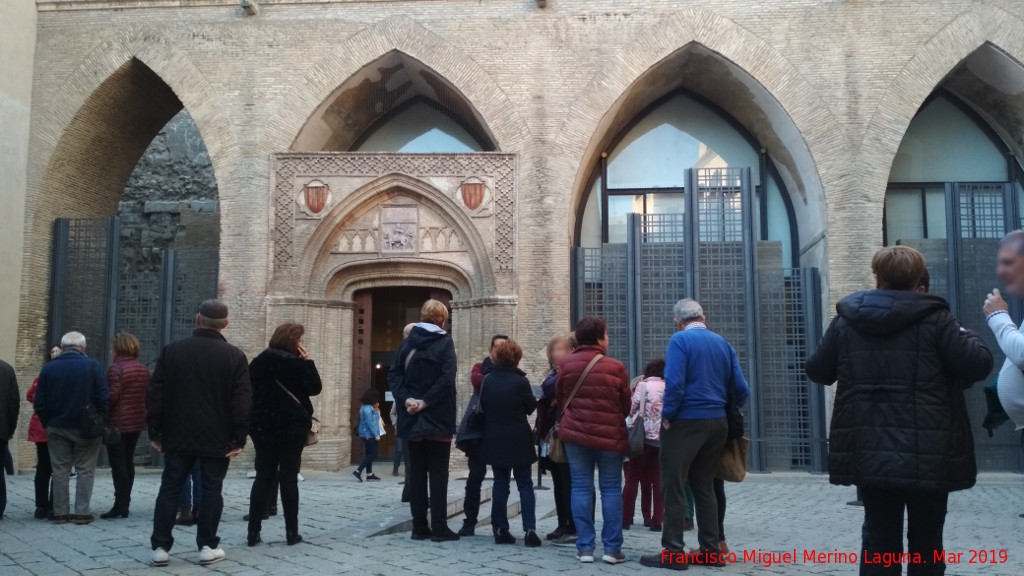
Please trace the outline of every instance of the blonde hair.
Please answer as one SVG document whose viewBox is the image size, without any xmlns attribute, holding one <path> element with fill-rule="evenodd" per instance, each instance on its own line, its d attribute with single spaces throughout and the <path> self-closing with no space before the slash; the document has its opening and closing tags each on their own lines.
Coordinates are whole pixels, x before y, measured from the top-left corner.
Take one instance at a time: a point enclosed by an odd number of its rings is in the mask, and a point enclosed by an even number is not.
<svg viewBox="0 0 1024 576">
<path fill-rule="evenodd" d="M 443 328 L 449 316 L 448 308 L 441 302 L 434 299 L 429 299 L 423 305 L 420 314 L 421 321 L 431 323 Z"/>
</svg>

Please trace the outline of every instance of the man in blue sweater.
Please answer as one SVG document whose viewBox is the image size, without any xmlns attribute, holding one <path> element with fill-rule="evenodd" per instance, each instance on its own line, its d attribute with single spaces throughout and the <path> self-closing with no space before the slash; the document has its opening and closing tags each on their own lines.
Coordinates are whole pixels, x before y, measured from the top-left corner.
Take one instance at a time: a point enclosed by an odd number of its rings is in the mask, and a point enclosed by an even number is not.
<svg viewBox="0 0 1024 576">
<path fill-rule="evenodd" d="M 95 518 L 89 511 L 94 482 L 94 474 L 102 441 L 101 437 L 87 437 L 82 434 L 82 408 L 91 402 L 99 413 L 105 417 L 109 407 L 109 391 L 104 371 L 99 363 L 85 355 L 86 339 L 81 333 L 71 332 L 64 335 L 61 341 L 62 353 L 44 366 L 39 376 L 34 403 L 34 408 L 47 432 L 49 451 L 52 465 L 54 518 L 59 525 L 71 521 L 79 525 L 90 524 Z M 71 513 L 69 478 L 73 466 L 78 473 L 74 514 Z"/>
<path fill-rule="evenodd" d="M 730 400 L 741 407 L 749 397 L 749 387 L 743 376 L 735 350 L 724 338 L 706 329 L 704 311 L 696 301 L 684 298 L 673 307 L 677 331 L 668 344 L 665 374 L 666 387 L 663 401 L 660 464 L 664 515 L 661 553 L 642 557 L 641 565 L 685 571 L 689 564 L 724 565 L 719 557 L 718 506 L 713 486 L 717 466 L 727 439 L 726 405 Z M 698 528 L 699 552 L 687 554 L 683 539 L 686 503 L 684 490 L 688 481 L 694 494 Z"/>
</svg>

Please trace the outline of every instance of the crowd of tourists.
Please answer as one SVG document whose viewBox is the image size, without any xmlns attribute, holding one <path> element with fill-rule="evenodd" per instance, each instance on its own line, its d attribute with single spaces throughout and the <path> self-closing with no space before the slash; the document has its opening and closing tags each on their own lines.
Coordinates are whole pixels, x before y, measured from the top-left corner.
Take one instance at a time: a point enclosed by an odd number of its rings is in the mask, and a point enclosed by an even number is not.
<svg viewBox="0 0 1024 576">
<path fill-rule="evenodd" d="M 519 495 L 524 546 L 572 546 L 580 562 L 623 563 L 623 532 L 634 527 L 637 496 L 644 528 L 661 533 L 661 550 L 640 557 L 643 566 L 681 570 L 693 565 L 721 566 L 736 560 L 725 539 L 725 480 L 737 480 L 722 470 L 743 439 L 742 408 L 751 394 L 735 349 L 718 333 L 698 302 L 683 298 L 673 308 L 675 328 L 663 358 L 651 359 L 632 382 L 624 364 L 608 355 L 608 330 L 603 318 L 583 317 L 570 335 L 553 337 L 546 346 L 548 369 L 537 394 L 520 366 L 524 349 L 506 334 L 493 335 L 488 354 L 470 372 L 471 395 L 460 419 L 457 407 L 457 360 L 444 303 L 433 299 L 422 305 L 419 322 L 409 325 L 387 373 L 396 433 L 406 473 L 404 500 L 410 504 L 412 539 L 448 542 L 475 535 L 480 523 L 481 488 L 489 467 L 493 478 L 489 527 L 496 545 L 516 545 L 507 512 L 513 478 Z M 303 326 L 286 322 L 275 329 L 267 349 L 251 361 L 222 337 L 229 311 L 223 303 L 210 299 L 199 306 L 194 334 L 161 350 L 153 376 L 139 361 L 139 341 L 130 334 L 118 334 L 111 344 L 113 362 L 107 371 L 86 355 L 86 337 L 74 331 L 65 335 L 27 393 L 34 410 L 27 438 L 36 444 L 35 517 L 85 525 L 95 521 L 90 508 L 98 453 L 105 444 L 113 478 L 113 506 L 101 519 L 127 518 L 130 512 L 136 445 L 143 429 L 163 460 L 163 473 L 153 515 L 152 564 L 168 565 L 175 527 L 187 510 L 196 525 L 200 564 L 211 564 L 226 558 L 217 533 L 223 507 L 222 484 L 230 463 L 253 438 L 256 471 L 249 502 L 247 545 L 259 546 L 263 519 L 276 510 L 278 492 L 283 506 L 287 545 L 298 544 L 299 473 L 303 449 L 318 440 L 311 398 L 322 391 L 320 376 L 302 343 Z M 909 555 L 919 555 L 915 574 L 942 574 L 945 566 L 933 553 L 940 550 L 949 492 L 973 487 L 978 469 L 963 391 L 992 372 L 993 356 L 979 336 L 958 324 L 945 300 L 930 293 L 925 258 L 913 248 L 898 246 L 879 249 L 871 264 L 877 287 L 846 297 L 805 368 L 811 381 L 837 386 L 829 442 L 830 482 L 856 486 L 864 505 L 863 556 L 903 553 L 905 512 Z M 1024 336 L 1008 315 L 1009 307 L 997 289 L 987 297 L 983 311 L 1007 359 L 998 379 L 998 400 L 1019 431 L 1024 427 Z M 360 482 L 381 480 L 372 472 L 384 426 L 378 393 L 373 389 L 363 392 L 355 434 L 362 440 L 365 458 L 352 473 Z M 998 256 L 998 273 L 1011 293 L 1024 296 L 1024 230 L 1005 237 Z M 468 458 L 464 522 L 457 532 L 448 526 L 448 482 L 453 443 Z M 552 478 L 557 528 L 540 538 L 532 473 L 535 463 Z M 14 434 L 20 400 L 11 367 L 0 363 L 0 430 L 4 445 Z M 900 565 L 862 564 L 861 574 L 898 574 Z M 697 527 L 697 548 L 686 549 L 683 533 Z M 73 508 L 68 479 L 78 474 Z M 600 539 L 595 525 L 598 497 L 601 514 Z"/>
</svg>

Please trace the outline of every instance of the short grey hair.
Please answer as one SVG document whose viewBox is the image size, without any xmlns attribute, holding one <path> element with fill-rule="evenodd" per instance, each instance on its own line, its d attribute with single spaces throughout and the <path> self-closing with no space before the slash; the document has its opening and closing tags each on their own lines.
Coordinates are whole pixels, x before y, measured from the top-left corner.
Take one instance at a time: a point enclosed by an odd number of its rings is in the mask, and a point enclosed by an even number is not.
<svg viewBox="0 0 1024 576">
<path fill-rule="evenodd" d="M 1013 244 L 1015 247 L 1018 254 L 1024 254 L 1024 230 L 1015 230 L 1003 237 L 999 244 L 1000 248 Z"/>
<path fill-rule="evenodd" d="M 702 319 L 704 318 L 704 312 L 700 304 L 696 301 L 692 299 L 687 298 L 679 301 L 674 305 L 673 310 L 675 319 L 681 322 Z"/>
<path fill-rule="evenodd" d="M 70 349 L 76 349 L 83 350 L 86 346 L 86 337 L 80 332 L 73 331 L 65 334 L 61 340 L 61 348 L 65 350 Z"/>
<path fill-rule="evenodd" d="M 228 325 L 228 319 L 225 318 L 221 319 L 212 319 L 202 315 L 201 313 L 197 315 L 199 325 L 203 328 L 212 330 L 221 331 Z"/>
</svg>

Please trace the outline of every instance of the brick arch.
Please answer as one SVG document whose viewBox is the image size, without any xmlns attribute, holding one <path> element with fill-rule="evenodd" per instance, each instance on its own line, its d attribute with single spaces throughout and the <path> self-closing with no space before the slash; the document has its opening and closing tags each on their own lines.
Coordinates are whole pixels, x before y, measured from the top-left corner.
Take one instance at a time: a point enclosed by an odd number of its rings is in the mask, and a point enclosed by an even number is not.
<svg viewBox="0 0 1024 576">
<path fill-rule="evenodd" d="M 826 220 L 825 195 L 831 197 L 853 187 L 853 180 L 844 166 L 849 145 L 844 130 L 818 92 L 789 61 L 769 44 L 733 21 L 703 9 L 687 8 L 663 20 L 642 34 L 643 39 L 626 52 L 609 60 L 588 84 L 567 116 L 556 139 L 556 146 L 565 168 L 574 171 L 569 227 L 573 225 L 575 216 L 586 193 L 585 187 L 604 145 L 617 130 L 614 121 L 620 106 L 641 88 L 639 81 L 678 54 L 694 46 L 702 47 L 719 57 L 723 65 L 732 65 L 745 77 L 746 83 L 771 98 L 778 107 L 778 114 L 770 118 L 774 131 L 786 134 L 780 139 L 789 147 L 804 148 L 795 165 L 808 193 L 817 197 L 816 217 Z"/>
<path fill-rule="evenodd" d="M 453 264 L 435 259 L 402 257 L 374 258 L 341 267 L 356 266 L 360 271 L 362 264 L 375 263 L 377 277 L 390 277 L 390 285 L 394 285 L 407 274 L 411 283 L 431 275 L 423 270 L 434 270 L 436 278 L 445 282 L 445 287 L 464 300 L 493 296 L 495 289 L 495 279 L 487 247 L 471 219 L 455 201 L 424 181 L 399 173 L 392 173 L 373 180 L 347 196 L 327 213 L 310 238 L 300 258 L 299 270 L 301 274 L 308 275 L 308 285 L 316 296 L 337 292 L 339 268 L 328 268 L 327 259 L 347 224 L 395 195 L 413 196 L 419 202 L 447 220 L 464 242 L 474 267 L 473 274 Z M 449 285 L 461 288 L 452 291 Z"/>
<path fill-rule="evenodd" d="M 926 42 L 904 66 L 890 85 L 873 113 L 864 137 L 857 150 L 857 165 L 866 169 L 861 177 L 872 211 L 877 214 L 877 244 L 881 244 L 881 215 L 885 192 L 892 163 L 911 121 L 925 101 L 951 72 L 966 58 L 985 44 L 990 44 L 1020 64 L 1024 74 L 1024 21 L 996 7 L 985 5 L 979 5 L 953 19 Z"/>
<path fill-rule="evenodd" d="M 393 51 L 398 51 L 424 64 L 454 86 L 477 113 L 484 126 L 492 135 L 499 150 L 518 150 L 529 137 L 529 129 L 513 104 L 487 72 L 467 54 L 445 39 L 433 33 L 406 16 L 392 16 L 384 19 L 352 36 L 331 50 L 310 67 L 305 76 L 289 93 L 279 110 L 278 117 L 267 125 L 265 149 L 279 149 L 282 142 L 293 143 L 303 128 L 325 101 L 348 79 L 365 66 Z"/>
<path fill-rule="evenodd" d="M 101 218 L 113 215 L 128 179 L 137 162 L 163 125 L 184 107 L 189 110 L 209 152 L 222 202 L 227 195 L 226 175 L 237 149 L 231 126 L 219 107 L 211 86 L 188 58 L 160 33 L 150 28 L 127 27 L 98 44 L 55 91 L 38 97 L 33 107 L 46 112 L 34 115 L 31 146 L 35 157 L 31 159 L 24 226 L 26 235 L 21 314 L 19 325 L 19 361 L 31 371 L 42 355 L 37 352 L 45 346 L 46 325 L 37 318 L 38 302 L 46 302 L 50 271 L 51 225 L 55 218 Z"/>
</svg>

